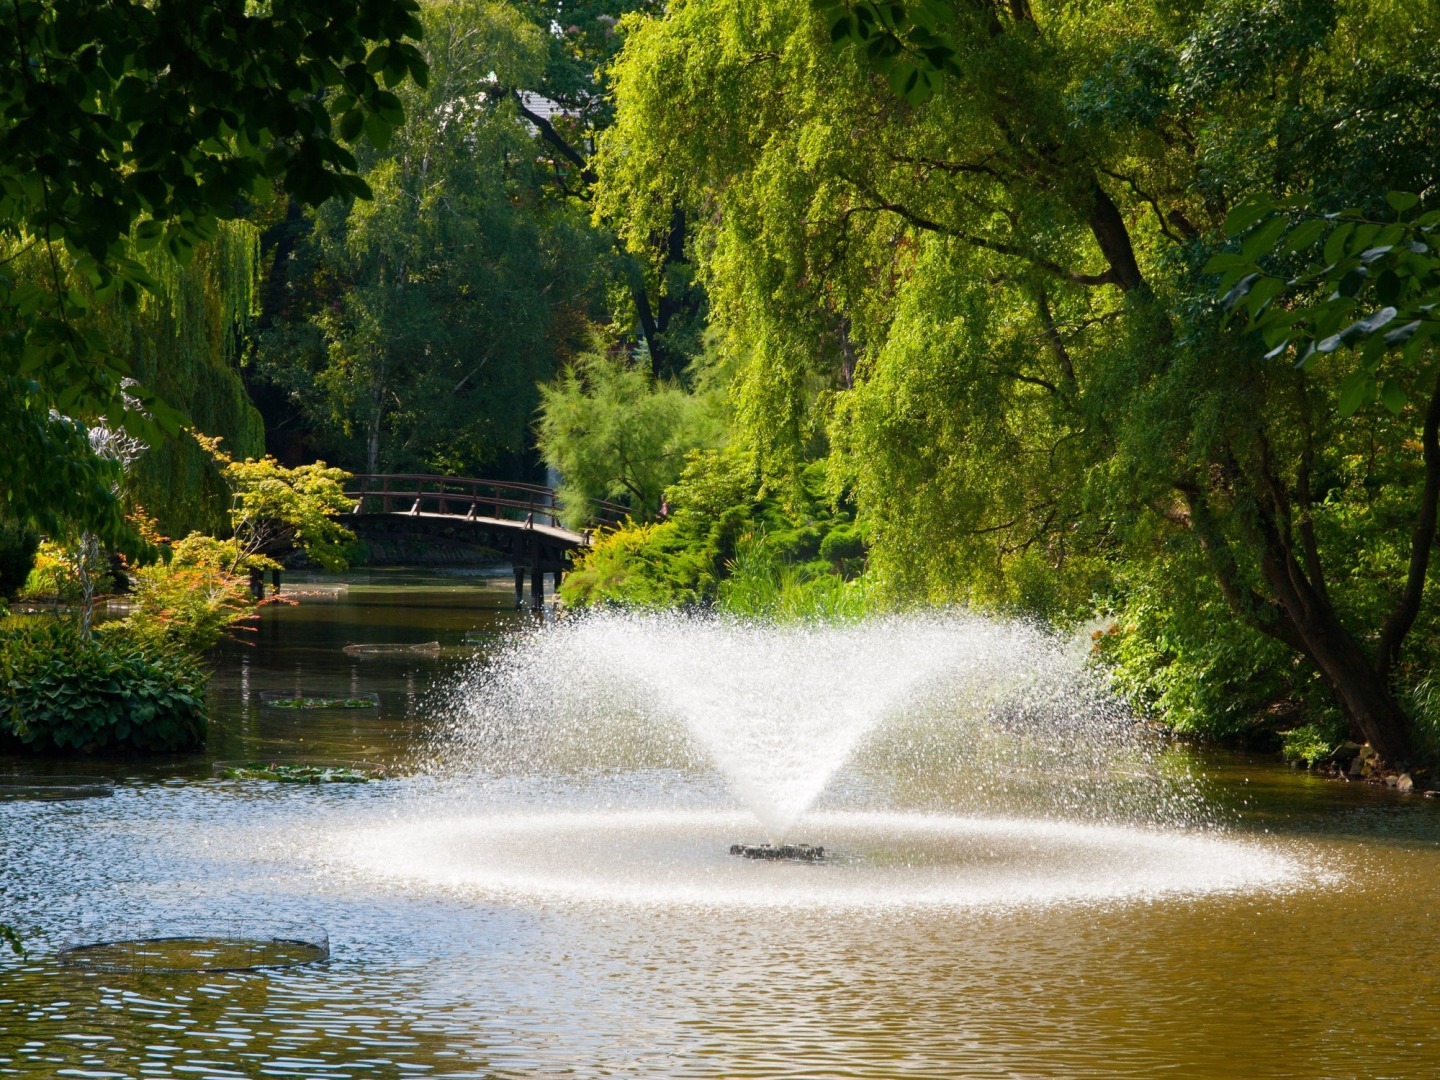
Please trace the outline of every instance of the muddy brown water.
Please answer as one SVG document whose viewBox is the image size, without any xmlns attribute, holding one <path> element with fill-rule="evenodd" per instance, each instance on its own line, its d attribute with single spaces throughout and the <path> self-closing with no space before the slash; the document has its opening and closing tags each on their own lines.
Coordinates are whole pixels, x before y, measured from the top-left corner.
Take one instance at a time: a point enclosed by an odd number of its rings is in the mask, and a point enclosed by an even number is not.
<svg viewBox="0 0 1440 1080">
<path fill-rule="evenodd" d="M 414 818 L 499 815 L 624 801 L 637 790 L 684 790 L 690 806 L 724 798 L 713 776 L 478 777 L 469 787 L 424 774 L 434 705 L 427 692 L 493 643 L 534 627 L 502 578 L 375 573 L 350 575 L 346 590 L 267 610 L 249 644 L 223 648 L 212 687 L 215 730 L 204 754 L 114 764 L 0 759 L 0 773 L 88 773 L 117 781 L 110 798 L 0 801 L 0 919 L 20 925 L 32 950 L 27 960 L 0 959 L 0 1076 L 151 1077 L 1440 1077 L 1440 801 L 1312 778 L 1267 759 L 1209 754 L 1192 758 L 1225 837 L 1303 869 L 1282 886 L 1022 904 L 864 906 L 630 903 L 529 890 L 477 890 L 441 874 L 424 883 L 375 877 L 347 854 Z M 64 945 L 167 917 L 303 919 L 329 931 L 328 962 L 267 972 L 130 974 L 67 969 L 54 956 Z M 385 763 L 399 780 L 315 787 L 215 779 L 213 762 L 292 757 Z M 295 715 L 261 706 L 263 690 L 379 694 L 379 708 Z M 343 654 L 345 644 L 441 641 L 440 657 L 356 660 Z"/>
</svg>

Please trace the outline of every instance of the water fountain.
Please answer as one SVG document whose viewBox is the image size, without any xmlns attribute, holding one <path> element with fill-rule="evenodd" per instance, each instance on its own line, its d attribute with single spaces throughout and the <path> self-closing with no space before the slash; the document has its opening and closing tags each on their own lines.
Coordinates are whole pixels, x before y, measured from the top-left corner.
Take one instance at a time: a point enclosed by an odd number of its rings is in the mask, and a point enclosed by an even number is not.
<svg viewBox="0 0 1440 1080">
<path fill-rule="evenodd" d="M 1190 774 L 1168 775 L 1163 746 L 1108 694 L 1084 662 L 1084 647 L 1033 625 L 957 614 L 889 618 L 849 624 L 773 625 L 699 616 L 602 614 L 565 621 L 489 657 L 448 692 L 449 725 L 435 747 L 435 772 L 455 779 L 398 822 L 356 838 L 351 857 L 372 873 L 481 894 L 615 902 L 855 906 L 1043 903 L 1249 888 L 1292 878 L 1288 860 L 1209 830 Z"/>
</svg>

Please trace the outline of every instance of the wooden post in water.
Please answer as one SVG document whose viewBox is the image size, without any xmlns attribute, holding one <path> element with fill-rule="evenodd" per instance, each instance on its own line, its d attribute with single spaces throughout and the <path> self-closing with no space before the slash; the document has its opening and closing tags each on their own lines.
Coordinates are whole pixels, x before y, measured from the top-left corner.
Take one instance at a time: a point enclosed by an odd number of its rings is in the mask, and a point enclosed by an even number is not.
<svg viewBox="0 0 1440 1080">
<path fill-rule="evenodd" d="M 517 610 L 523 606 L 523 593 L 526 570 L 518 561 L 513 565 L 515 590 L 515 605 Z"/>
<path fill-rule="evenodd" d="M 537 543 L 533 548 L 533 555 L 531 573 L 531 607 L 533 611 L 538 612 L 542 610 L 544 598 L 544 574 L 540 564 L 540 549 Z"/>
<path fill-rule="evenodd" d="M 264 571 L 260 568 L 252 567 L 250 570 L 250 579 L 249 583 L 251 595 L 254 600 L 258 601 L 264 599 Z"/>
<path fill-rule="evenodd" d="M 553 589 L 554 593 L 558 594 L 561 584 L 564 571 L 561 569 L 557 569 L 553 571 Z"/>
</svg>

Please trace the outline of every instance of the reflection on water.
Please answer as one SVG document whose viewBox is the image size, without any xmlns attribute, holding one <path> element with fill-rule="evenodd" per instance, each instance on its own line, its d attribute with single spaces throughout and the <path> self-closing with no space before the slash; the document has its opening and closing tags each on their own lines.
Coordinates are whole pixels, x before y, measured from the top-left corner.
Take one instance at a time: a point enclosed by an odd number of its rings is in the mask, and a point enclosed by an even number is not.
<svg viewBox="0 0 1440 1080">
<path fill-rule="evenodd" d="M 848 843 L 872 862 L 784 868 L 725 859 L 695 841 L 709 814 L 722 820 L 721 852 L 741 825 L 721 780 L 699 771 L 653 769 L 459 781 L 426 777 L 317 788 L 211 779 L 209 762 L 291 752 L 408 766 L 428 755 L 426 688 L 454 673 L 466 631 L 520 632 L 508 581 L 428 577 L 406 585 L 372 574 L 335 600 L 267 610 L 254 646 L 227 648 L 215 677 L 215 734 L 204 756 L 53 769 L 107 774 L 121 781 L 112 799 L 0 802 L 0 917 L 21 924 L 34 951 L 27 962 L 0 960 L 0 1076 L 223 1077 L 873 1077 L 1434 1076 L 1440 1073 L 1440 972 L 1432 961 L 1440 867 L 1438 801 L 1312 779 L 1268 763 L 1221 756 L 1200 761 L 1227 831 L 1190 837 L 1283 871 L 1278 881 L 1217 891 L 1139 888 L 1126 895 L 1023 906 L 619 903 L 542 889 L 504 891 L 475 872 L 563 872 L 566 843 L 599 876 L 617 867 L 584 831 L 539 852 L 518 846 L 516 822 L 596 805 L 688 823 L 655 854 L 653 878 L 714 872 L 753 885 L 797 872 L 871 874 L 878 851 L 860 828 Z M 96 925 L 199 915 L 313 921 L 329 929 L 333 959 L 317 966 L 248 974 L 99 974 L 60 968 L 52 954 Z M 1014 831 L 953 844 L 907 845 L 908 873 L 971 874 L 970 888 L 1052 854 L 1081 873 L 1095 848 L 1042 846 L 1023 861 L 1027 836 Z M 259 707 L 261 690 L 378 691 L 378 713 L 283 715 Z M 821 805 L 833 832 L 876 792 L 862 768 L 841 774 Z M 345 658 L 345 643 L 442 641 L 442 657 L 394 662 Z M 379 872 L 413 857 L 428 868 L 446 865 L 419 849 L 422 842 L 459 843 L 450 876 Z M 648 859 L 621 835 L 608 853 L 643 877 Z M 934 813 L 945 792 L 939 783 L 921 792 L 885 791 Z M 1137 875 L 1156 871 L 1149 848 L 1134 855 Z M 445 822 L 468 822 L 471 832 L 445 838 Z"/>
</svg>

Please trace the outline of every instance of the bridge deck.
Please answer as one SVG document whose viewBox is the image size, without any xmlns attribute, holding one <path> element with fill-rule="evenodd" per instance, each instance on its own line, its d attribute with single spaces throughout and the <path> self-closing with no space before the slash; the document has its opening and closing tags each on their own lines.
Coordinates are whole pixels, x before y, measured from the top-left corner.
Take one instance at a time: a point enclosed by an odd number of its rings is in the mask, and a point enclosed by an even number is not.
<svg viewBox="0 0 1440 1080">
<path fill-rule="evenodd" d="M 448 522 L 465 522 L 480 528 L 493 528 L 532 533 L 559 546 L 571 548 L 581 548 L 591 546 L 591 537 L 583 533 L 579 533 L 554 525 L 526 522 L 508 518 L 452 513 L 442 513 L 422 510 L 418 511 L 393 511 L 383 516 L 390 517 L 415 518 Z"/>
</svg>

